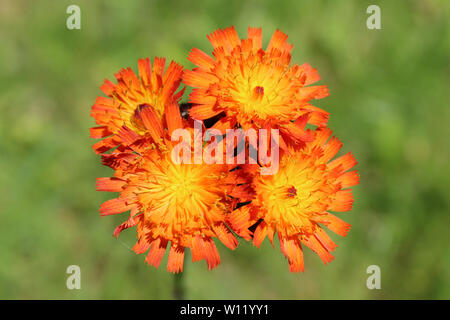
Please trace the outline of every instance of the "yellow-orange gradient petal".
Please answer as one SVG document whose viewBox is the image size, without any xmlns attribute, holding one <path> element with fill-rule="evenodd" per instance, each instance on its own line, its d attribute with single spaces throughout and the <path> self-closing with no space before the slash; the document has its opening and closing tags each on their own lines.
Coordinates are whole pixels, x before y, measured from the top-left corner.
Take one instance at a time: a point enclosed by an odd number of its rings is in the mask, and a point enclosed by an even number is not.
<svg viewBox="0 0 450 320">
<path fill-rule="evenodd" d="M 150 105 L 160 119 L 168 105 L 173 104 L 177 105 L 185 89 L 177 91 L 181 82 L 183 70 L 182 66 L 172 61 L 165 71 L 166 58 L 155 58 L 152 68 L 151 61 L 147 58 L 138 60 L 139 76 L 134 73 L 131 68 L 122 69 L 115 74 L 117 85 L 106 79 L 101 89 L 107 97 L 98 97 L 91 110 L 91 115 L 95 120 L 98 126 L 91 129 L 91 138 L 103 139 L 94 145 L 94 150 L 98 153 L 103 153 L 121 144 L 126 145 L 133 142 L 133 140 L 123 141 L 116 134 L 124 127 L 135 133 L 134 140 L 144 136 L 149 132 L 140 116 L 141 111 Z"/>
<path fill-rule="evenodd" d="M 214 50 L 211 56 L 196 48 L 192 49 L 187 59 L 199 66 L 192 70 L 185 70 L 183 77 L 184 83 L 195 88 L 190 95 L 190 101 L 193 105 L 189 114 L 196 119 L 207 119 L 224 112 L 229 125 L 239 124 L 245 130 L 249 128 L 255 129 L 269 127 L 273 129 L 282 129 L 281 135 L 290 135 L 289 141 L 298 142 L 307 141 L 309 137 L 299 134 L 294 134 L 286 127 L 303 115 L 309 114 L 308 119 L 309 123 L 319 126 L 325 126 L 328 119 L 328 113 L 309 104 L 309 100 L 325 98 L 328 94 L 328 89 L 324 86 L 308 86 L 320 79 L 317 71 L 308 64 L 290 66 L 292 45 L 287 42 L 287 35 L 277 29 L 273 35 L 266 49 L 262 49 L 262 28 L 249 28 L 247 39 L 240 39 L 233 26 L 223 30 L 219 29 L 208 36 Z"/>
<path fill-rule="evenodd" d="M 281 158 L 278 172 L 274 175 L 255 175 L 252 186 L 256 196 L 251 203 L 236 210 L 227 218 L 230 226 L 238 234 L 248 239 L 252 236 L 249 227 L 256 225 L 253 237 L 253 242 L 258 248 L 267 235 L 272 242 L 274 233 L 279 235 L 281 252 L 287 257 L 291 272 L 299 272 L 304 270 L 302 244 L 317 253 L 325 264 L 333 260 L 331 253 L 337 246 L 321 227 L 323 226 L 344 237 L 351 226 L 328 211 L 350 211 L 353 203 L 352 191 L 348 188 L 359 183 L 359 176 L 357 171 L 349 171 L 357 162 L 350 153 L 332 160 L 343 145 L 335 136 L 330 139 L 331 131 L 327 128 L 321 128 L 314 131 L 308 130 L 308 134 L 312 136 L 312 141 L 306 142 L 302 148 L 292 149 Z"/>
</svg>

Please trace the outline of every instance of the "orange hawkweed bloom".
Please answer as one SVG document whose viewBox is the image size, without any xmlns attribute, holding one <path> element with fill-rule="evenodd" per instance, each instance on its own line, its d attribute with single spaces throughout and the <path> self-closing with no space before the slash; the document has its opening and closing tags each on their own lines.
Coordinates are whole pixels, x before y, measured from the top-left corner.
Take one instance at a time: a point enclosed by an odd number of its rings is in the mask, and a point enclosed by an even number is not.
<svg viewBox="0 0 450 320">
<path fill-rule="evenodd" d="M 251 203 L 234 211 L 229 217 L 230 226 L 238 234 L 249 240 L 251 239 L 251 234 L 248 228 L 258 222 L 253 235 L 253 244 L 259 247 L 267 235 L 272 243 L 276 231 L 280 241 L 281 252 L 288 258 L 291 273 L 304 271 L 302 244 L 308 247 L 318 254 L 325 264 L 334 259 L 330 252 L 334 250 L 337 246 L 320 226 L 323 225 L 340 236 L 345 236 L 351 226 L 328 211 L 350 211 L 353 201 L 352 191 L 348 188 L 359 183 L 359 177 L 357 171 L 348 171 L 357 164 L 351 152 L 330 162 L 343 145 L 335 136 L 327 142 L 332 132 L 326 128 L 320 128 L 310 134 L 316 137 L 313 141 L 305 143 L 304 148 L 292 149 L 281 158 L 279 170 L 275 175 L 263 175 L 255 174 L 253 182 L 255 196 Z"/>
<path fill-rule="evenodd" d="M 167 129 L 163 126 L 155 110 L 148 107 L 139 112 L 144 126 L 154 142 L 152 147 L 144 147 L 140 143 L 129 146 L 134 150 L 121 153 L 113 153 L 110 157 L 118 156 L 122 159 L 116 169 L 114 178 L 97 178 L 97 187 L 98 191 L 120 192 L 119 197 L 105 202 L 99 207 L 102 216 L 131 211 L 128 219 L 115 230 L 114 235 L 118 236 L 121 231 L 136 225 L 138 240 L 133 249 L 138 254 L 148 251 L 146 262 L 155 267 L 159 266 L 169 242 L 171 242 L 167 270 L 174 273 L 182 272 L 185 248 L 191 248 L 193 262 L 205 259 L 209 270 L 220 264 L 219 254 L 213 239 L 218 238 L 227 248 L 234 249 L 238 242 L 225 223 L 226 217 L 233 209 L 240 198 L 244 201 L 248 200 L 242 187 L 238 185 L 244 182 L 238 170 L 230 171 L 230 167 L 225 164 L 197 165 L 174 162 L 173 157 L 179 156 L 173 154 L 174 144 L 170 139 L 170 135 L 175 129 L 183 127 L 186 123 L 180 116 L 178 108 L 173 105 L 165 113 Z M 119 138 L 127 141 L 126 132 L 120 131 Z"/>
<path fill-rule="evenodd" d="M 118 131 L 125 127 L 136 133 L 136 137 L 145 136 L 146 131 L 139 116 L 140 109 L 144 106 L 152 106 L 161 118 L 165 108 L 169 104 L 174 103 L 178 103 L 183 94 L 184 89 L 176 92 L 181 82 L 183 70 L 182 66 L 172 61 L 165 72 L 165 58 L 154 58 L 153 69 L 148 58 L 147 58 L 138 60 L 139 77 L 133 72 L 131 68 L 121 69 L 115 76 L 117 80 L 117 85 L 106 79 L 100 89 L 109 97 L 99 96 L 92 107 L 91 115 L 99 126 L 91 129 L 91 137 L 104 139 L 92 146 L 96 153 L 103 153 L 111 149 L 124 143 L 117 136 Z"/>
<path fill-rule="evenodd" d="M 286 42 L 287 36 L 279 30 L 275 31 L 267 48 L 262 50 L 262 28 L 248 28 L 248 39 L 240 39 L 233 26 L 224 30 L 220 29 L 207 36 L 214 49 L 212 57 L 194 47 L 187 58 L 199 67 L 192 70 L 186 70 L 183 76 L 184 83 L 195 88 L 190 95 L 190 102 L 194 105 L 190 111 L 191 117 L 201 120 L 210 118 L 220 114 L 224 116 L 213 127 L 224 130 L 239 125 L 245 130 L 251 128 L 255 129 L 266 128 L 279 129 L 281 136 L 280 146 L 285 148 L 284 140 L 292 140 L 296 143 L 312 140 L 304 129 L 304 116 L 308 116 L 309 123 L 319 126 L 325 126 L 328 119 L 328 113 L 309 104 L 310 100 L 323 98 L 328 96 L 328 89 L 324 86 L 308 86 L 320 79 L 318 72 L 307 64 L 290 66 L 292 45 Z"/>
</svg>

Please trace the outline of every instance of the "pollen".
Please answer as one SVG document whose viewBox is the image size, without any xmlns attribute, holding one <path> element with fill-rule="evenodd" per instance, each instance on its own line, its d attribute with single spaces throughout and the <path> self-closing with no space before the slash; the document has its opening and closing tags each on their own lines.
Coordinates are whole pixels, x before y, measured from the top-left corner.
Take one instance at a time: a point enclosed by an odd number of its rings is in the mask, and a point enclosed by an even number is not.
<svg viewBox="0 0 450 320">
<path fill-rule="evenodd" d="M 294 198 L 297 194 L 297 189 L 293 186 L 292 186 L 288 188 L 287 191 L 287 197 Z"/>
</svg>

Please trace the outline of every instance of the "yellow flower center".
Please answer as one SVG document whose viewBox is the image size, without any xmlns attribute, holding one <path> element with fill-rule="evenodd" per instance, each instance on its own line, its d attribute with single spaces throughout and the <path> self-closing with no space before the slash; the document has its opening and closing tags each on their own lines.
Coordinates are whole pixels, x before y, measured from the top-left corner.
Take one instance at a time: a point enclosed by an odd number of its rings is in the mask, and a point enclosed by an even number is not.
<svg viewBox="0 0 450 320">
<path fill-rule="evenodd" d="M 232 107 L 238 118 L 242 118 L 240 123 L 245 123 L 255 118 L 263 120 L 273 117 L 282 118 L 281 120 L 285 120 L 293 117 L 292 113 L 295 112 L 290 105 L 292 96 L 296 91 L 289 76 L 289 67 L 275 64 L 267 58 L 250 56 L 248 60 L 240 61 L 228 65 L 227 73 L 222 80 L 220 85 L 229 88 L 228 93 L 223 98 L 226 103 L 232 101 L 236 102 Z"/>
<path fill-rule="evenodd" d="M 224 199 L 225 193 L 220 183 L 220 178 L 226 174 L 219 167 L 207 166 L 201 166 L 193 164 L 174 164 L 170 158 L 170 151 L 163 158 L 154 162 L 144 169 L 148 172 L 140 179 L 143 183 L 144 191 L 140 196 L 141 202 L 146 204 L 150 211 L 150 215 L 156 215 L 162 217 L 167 221 L 171 221 L 171 224 L 176 225 L 180 228 L 187 225 L 207 225 L 206 220 L 208 216 L 216 220 L 218 214 L 222 214 L 222 206 L 220 202 Z"/>
<path fill-rule="evenodd" d="M 324 186 L 324 167 L 315 165 L 313 162 L 306 163 L 300 159 L 291 158 L 282 162 L 278 173 L 272 176 L 259 176 L 256 181 L 257 200 L 267 209 L 264 220 L 269 224 L 279 224 L 283 225 L 284 229 L 294 233 L 300 230 L 307 232 L 312 230 L 313 226 L 309 218 L 314 214 L 322 211 L 322 205 L 328 199 L 327 195 L 322 189 Z"/>
</svg>

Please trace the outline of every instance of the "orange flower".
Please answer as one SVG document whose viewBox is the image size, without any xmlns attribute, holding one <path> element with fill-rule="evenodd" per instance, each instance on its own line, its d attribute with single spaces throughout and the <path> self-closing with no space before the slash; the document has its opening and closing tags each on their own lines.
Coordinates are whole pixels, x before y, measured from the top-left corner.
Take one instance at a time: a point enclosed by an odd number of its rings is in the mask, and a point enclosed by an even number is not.
<svg viewBox="0 0 450 320">
<path fill-rule="evenodd" d="M 193 118 L 203 120 L 219 115 L 225 115 L 216 123 L 215 127 L 221 129 L 231 128 L 238 124 L 245 130 L 252 128 L 256 129 L 265 128 L 280 129 L 281 138 L 280 146 L 285 147 L 284 140 L 292 140 L 296 143 L 312 139 L 304 130 L 305 118 L 312 124 L 319 126 L 325 126 L 328 119 L 328 113 L 309 104 L 309 100 L 323 98 L 328 95 L 328 89 L 324 86 L 308 86 L 320 79 L 318 72 L 307 64 L 290 66 L 292 45 L 286 42 L 287 36 L 278 29 L 274 34 L 266 50 L 262 50 L 262 32 L 260 28 L 248 28 L 248 39 L 240 39 L 233 26 L 223 30 L 219 29 L 207 37 L 214 49 L 212 58 L 201 50 L 194 48 L 190 53 L 188 59 L 199 67 L 191 70 L 186 70 L 183 76 L 183 80 L 186 84 L 195 88 L 190 95 L 190 102 L 194 104 L 189 113 Z"/>
<path fill-rule="evenodd" d="M 176 129 L 186 125 L 177 108 L 167 108 L 166 115 L 167 131 L 163 126 L 155 110 L 146 107 L 139 114 L 143 122 L 143 126 L 155 142 L 151 148 L 138 143 L 129 145 L 134 150 L 110 154 L 108 158 L 121 157 L 113 178 L 98 178 L 97 187 L 98 191 L 120 192 L 119 197 L 105 202 L 99 207 L 102 216 L 125 212 L 131 210 L 128 220 L 116 228 L 114 235 L 117 236 L 122 230 L 137 225 L 138 240 L 133 249 L 138 255 L 149 250 L 146 261 L 155 268 L 159 266 L 169 242 L 171 242 L 167 268 L 169 272 L 177 273 L 183 270 L 183 264 L 185 248 L 191 248 L 193 262 L 206 259 L 208 270 L 215 267 L 221 262 L 213 238 L 218 238 L 227 248 L 234 249 L 238 242 L 225 223 L 226 216 L 232 211 L 239 199 L 245 201 L 249 199 L 243 187 L 238 185 L 245 181 L 237 169 L 231 172 L 229 165 L 213 164 L 209 165 L 177 164 L 173 160 L 174 143 L 170 141 L 170 134 Z M 120 131 L 119 138 L 126 141 L 128 132 Z"/>
<path fill-rule="evenodd" d="M 346 235 L 351 226 L 327 211 L 350 211 L 353 201 L 352 191 L 347 188 L 359 184 L 359 177 L 357 171 L 347 171 L 357 164 L 351 152 L 330 162 L 343 145 L 337 138 L 333 137 L 327 142 L 331 134 L 330 129 L 324 128 L 310 133 L 315 137 L 314 141 L 306 143 L 303 148 L 290 150 L 290 154 L 286 154 L 281 158 L 279 170 L 276 174 L 271 176 L 255 175 L 253 185 L 255 192 L 255 197 L 252 203 L 236 210 L 229 217 L 230 226 L 239 234 L 250 241 L 251 234 L 248 228 L 257 224 L 253 237 L 253 242 L 258 248 L 267 235 L 272 243 L 276 231 L 280 241 L 281 252 L 288 258 L 290 271 L 295 272 L 304 271 L 302 243 L 317 253 L 326 264 L 334 258 L 330 253 L 337 247 L 320 225 L 320 223 L 332 231 L 342 236 Z"/>
<path fill-rule="evenodd" d="M 98 97 L 95 104 L 92 107 L 91 115 L 99 126 L 91 129 L 91 138 L 105 138 L 93 146 L 96 153 L 103 153 L 123 143 L 117 136 L 118 131 L 125 127 L 130 129 L 136 133 L 136 137 L 145 136 L 146 132 L 141 119 L 139 119 L 139 110 L 145 106 L 151 106 L 156 110 L 157 114 L 161 117 L 166 106 L 172 103 L 178 103 L 184 91 L 184 89 L 176 93 L 181 81 L 183 70 L 182 66 L 172 61 L 165 72 L 165 58 L 155 58 L 152 69 L 150 59 L 138 59 L 139 77 L 129 68 L 120 70 L 115 76 L 118 83 L 115 84 L 106 79 L 101 89 L 108 97 Z"/>
</svg>

